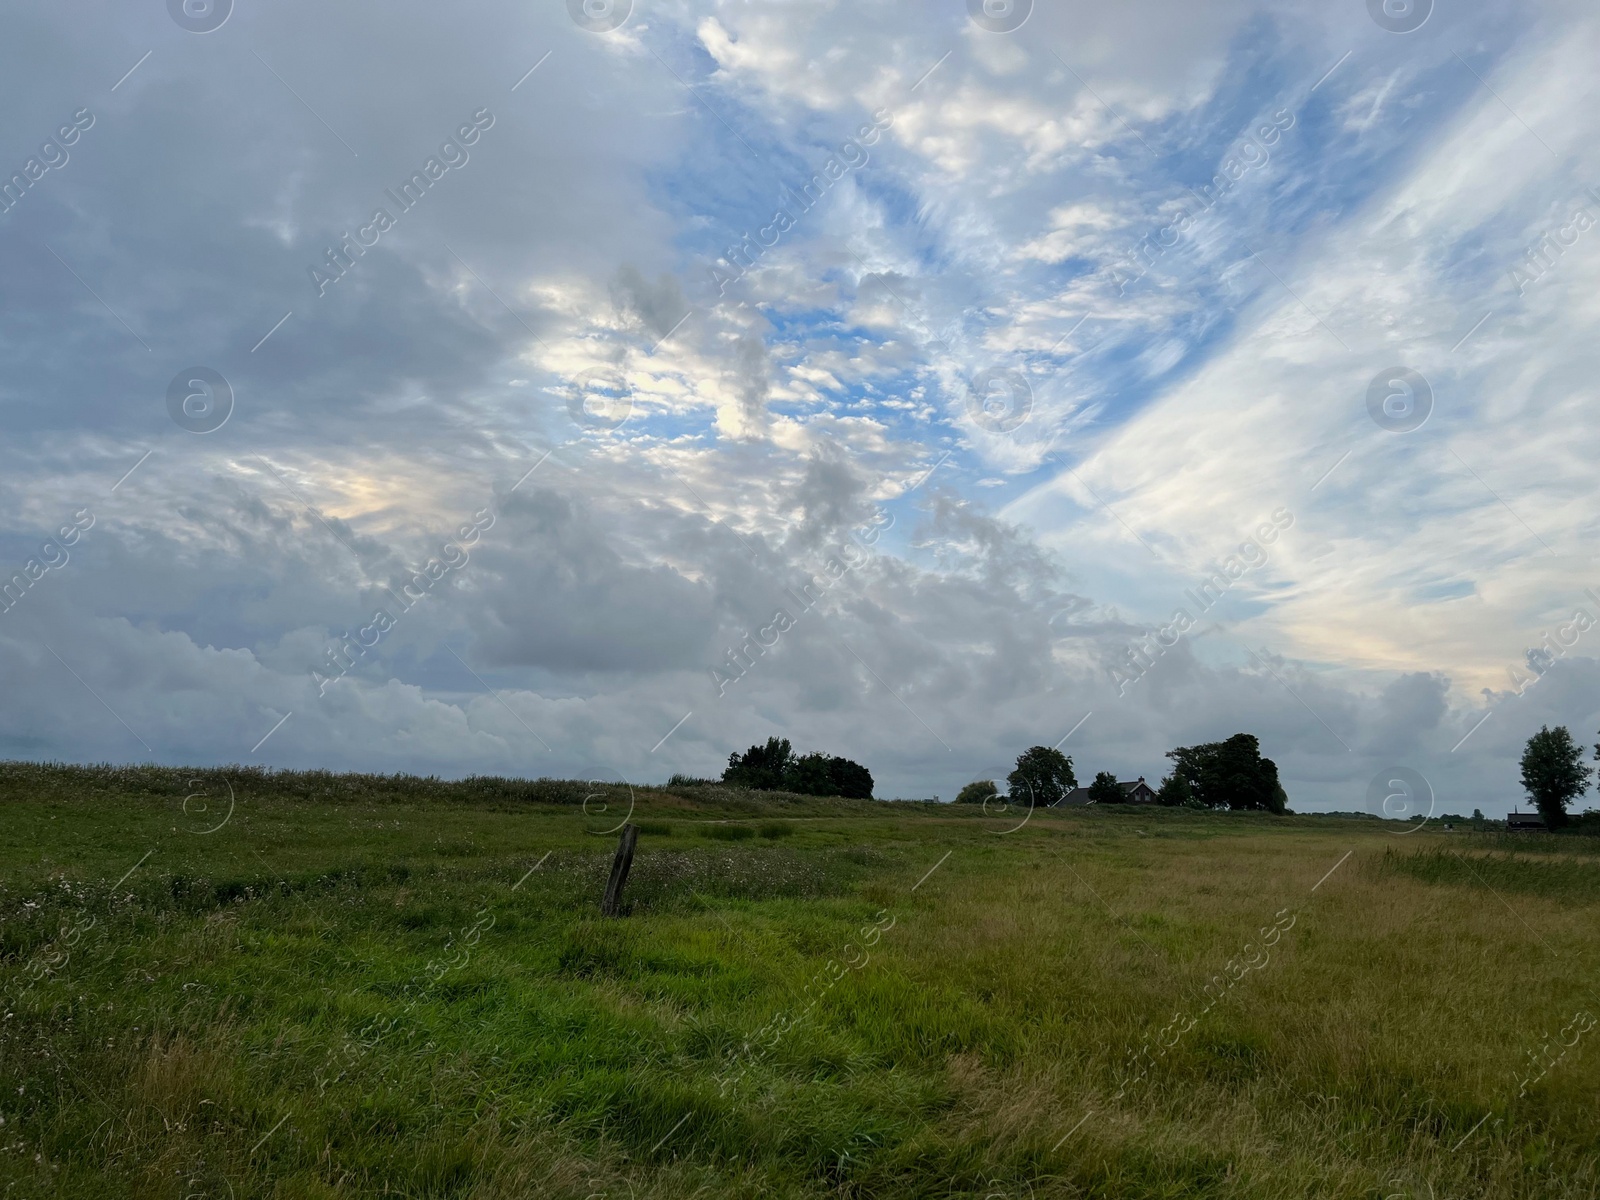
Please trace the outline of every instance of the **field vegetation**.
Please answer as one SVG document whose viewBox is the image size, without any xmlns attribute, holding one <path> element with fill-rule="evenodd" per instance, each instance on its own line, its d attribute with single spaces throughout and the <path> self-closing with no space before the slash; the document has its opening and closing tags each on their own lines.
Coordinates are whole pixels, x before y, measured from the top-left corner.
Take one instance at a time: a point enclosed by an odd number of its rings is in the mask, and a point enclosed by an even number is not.
<svg viewBox="0 0 1600 1200">
<path fill-rule="evenodd" d="M 150 1198 L 855 1196 L 860 1197 L 1594 1197 L 1600 1194 L 1600 1030 L 1589 1032 L 1600 1009 L 1600 839 L 1488 833 L 1352 819 L 1125 805 L 1045 811 L 799 796 L 710 785 L 631 789 L 623 785 L 5 764 L 0 776 L 0 1197 Z M 641 828 L 621 919 L 597 915 L 620 822 Z"/>
</svg>

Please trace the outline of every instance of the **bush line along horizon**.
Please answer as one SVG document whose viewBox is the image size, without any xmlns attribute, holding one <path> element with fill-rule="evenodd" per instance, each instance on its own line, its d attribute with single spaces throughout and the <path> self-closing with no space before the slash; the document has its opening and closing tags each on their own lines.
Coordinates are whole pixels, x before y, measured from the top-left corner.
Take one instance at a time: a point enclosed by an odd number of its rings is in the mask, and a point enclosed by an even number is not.
<svg viewBox="0 0 1600 1200">
<path fill-rule="evenodd" d="M 1239 732 L 1225 740 L 1175 748 L 1164 755 L 1175 765 L 1154 791 L 1156 802 L 1164 806 L 1220 810 L 1252 810 L 1284 815 L 1291 810 L 1274 761 L 1261 755 L 1258 737 Z M 848 759 L 816 752 L 796 756 L 788 738 L 769 737 L 765 745 L 755 744 L 742 754 L 732 753 L 720 780 L 675 774 L 668 780 L 667 787 L 727 786 L 808 795 L 872 800 L 873 780 L 869 769 Z M 1567 807 L 1586 792 L 1593 769 L 1582 763 L 1583 751 L 1564 726 L 1542 728 L 1528 740 L 1521 762 L 1521 782 L 1549 830 L 1573 823 Z M 1078 788 L 1072 757 L 1055 748 L 1037 745 L 1022 751 L 1007 778 L 1005 802 L 1052 808 Z M 1128 804 L 1127 792 L 1113 773 L 1100 770 L 1085 791 L 1087 804 Z M 979 805 L 1003 799 L 994 780 L 974 780 L 961 788 L 954 802 Z M 1595 743 L 1595 759 L 1600 762 L 1600 742 Z M 1476 808 L 1472 819 L 1484 819 Z"/>
<path fill-rule="evenodd" d="M 1254 809 L 1280 813 L 1287 812 L 1287 797 L 1279 782 L 1276 763 L 1260 755 L 1258 738 L 1241 732 L 1223 741 L 1176 748 L 1165 755 L 1175 763 L 1172 773 L 1156 789 L 1156 801 L 1165 806 L 1213 809 Z M 1072 759 L 1055 748 L 1034 745 L 1018 757 L 1016 767 L 1007 777 L 1008 801 L 1046 808 L 1058 804 L 1078 787 Z M 1126 791 L 1111 772 L 1100 771 L 1087 790 L 1090 803 L 1119 804 L 1128 802 Z M 980 780 L 967 784 L 957 796 L 957 803 L 984 803 L 1000 796 L 993 780 Z"/>
</svg>

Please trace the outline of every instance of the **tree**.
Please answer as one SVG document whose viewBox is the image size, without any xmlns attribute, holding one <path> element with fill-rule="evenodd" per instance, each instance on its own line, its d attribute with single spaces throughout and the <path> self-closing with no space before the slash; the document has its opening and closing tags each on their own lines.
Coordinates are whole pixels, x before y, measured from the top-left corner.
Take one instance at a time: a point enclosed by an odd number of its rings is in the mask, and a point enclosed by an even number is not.
<svg viewBox="0 0 1600 1200">
<path fill-rule="evenodd" d="M 1192 803 L 1211 808 L 1258 809 L 1282 814 L 1287 810 L 1287 796 L 1280 784 L 1275 762 L 1260 755 L 1258 738 L 1241 732 L 1224 741 L 1177 748 L 1165 755 L 1175 763 L 1171 776 L 1162 782 L 1158 795 L 1162 804 L 1179 805 Z"/>
<path fill-rule="evenodd" d="M 755 790 L 779 790 L 785 787 L 785 776 L 791 772 L 794 758 L 789 740 L 771 737 L 764 746 L 753 745 L 742 756 L 737 752 L 730 754 L 728 766 L 723 775 L 723 783 Z"/>
<path fill-rule="evenodd" d="M 1026 803 L 1037 808 L 1057 804 L 1076 784 L 1071 759 L 1056 749 L 1035 745 L 1019 756 L 1016 767 L 1007 777 L 1009 797 L 1014 803 Z"/>
<path fill-rule="evenodd" d="M 773 737 L 764 745 L 752 745 L 744 754 L 732 753 L 722 779 L 725 784 L 757 790 L 780 790 L 805 795 L 830 796 L 864 799 L 872 798 L 873 780 L 869 769 L 850 760 L 817 752 L 796 756 L 788 740 Z"/>
<path fill-rule="evenodd" d="M 841 757 L 834 757 L 829 760 L 829 775 L 836 794 L 847 798 L 872 799 L 874 782 L 869 770 L 862 765 Z"/>
<path fill-rule="evenodd" d="M 1188 806 L 1203 807 L 1195 797 L 1187 775 L 1176 770 L 1162 781 L 1157 790 L 1158 802 L 1166 806 Z"/>
<path fill-rule="evenodd" d="M 1540 732 L 1529 738 L 1521 762 L 1521 782 L 1549 828 L 1553 829 L 1567 823 L 1566 806 L 1587 790 L 1590 770 L 1582 761 L 1582 752 L 1565 727 L 1550 728 L 1542 726 Z"/>
<path fill-rule="evenodd" d="M 1097 804 L 1120 804 L 1126 802 L 1126 795 L 1113 774 L 1103 771 L 1097 773 L 1088 790 L 1088 800 Z"/>
<path fill-rule="evenodd" d="M 782 774 L 782 789 L 800 794 L 821 796 L 838 794 L 829 772 L 830 761 L 827 755 L 815 752 L 793 758 Z"/>
<path fill-rule="evenodd" d="M 990 800 L 998 797 L 998 790 L 994 781 L 990 780 L 973 781 L 964 786 L 956 797 L 956 803 L 964 803 L 985 804 Z"/>
</svg>

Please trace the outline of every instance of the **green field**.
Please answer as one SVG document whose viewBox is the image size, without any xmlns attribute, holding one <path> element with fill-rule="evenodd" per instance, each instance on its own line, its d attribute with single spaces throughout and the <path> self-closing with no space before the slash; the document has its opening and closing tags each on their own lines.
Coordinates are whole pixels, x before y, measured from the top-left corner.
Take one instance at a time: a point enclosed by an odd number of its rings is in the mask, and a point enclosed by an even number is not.
<svg viewBox="0 0 1600 1200">
<path fill-rule="evenodd" d="M 1138 808 L 1041 813 L 573 783 L 61 768 L 0 765 L 0 1197 L 644 1197 L 649 1196 L 1596 1197 L 1600 1188 L 1600 951 L 1600 839 L 1417 830 L 1354 819 Z M 623 817 L 642 827 L 624 918 L 601 919 L 597 908 Z"/>
</svg>

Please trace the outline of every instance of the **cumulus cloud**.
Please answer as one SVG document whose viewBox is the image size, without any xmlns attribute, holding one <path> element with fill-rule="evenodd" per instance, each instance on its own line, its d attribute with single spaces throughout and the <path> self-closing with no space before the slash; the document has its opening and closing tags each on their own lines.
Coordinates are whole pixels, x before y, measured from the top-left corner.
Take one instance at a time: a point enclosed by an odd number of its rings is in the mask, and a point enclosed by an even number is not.
<svg viewBox="0 0 1600 1200">
<path fill-rule="evenodd" d="M 968 778 L 1000 775 L 1024 745 L 1063 743 L 1083 769 L 1158 776 L 1171 746 L 1254 731 L 1300 807 L 1360 807 L 1375 772 L 1409 764 L 1454 808 L 1502 811 L 1515 800 L 1518 741 L 1543 723 L 1595 728 L 1596 632 L 1565 640 L 1579 608 L 1600 618 L 1586 545 L 1596 520 L 1588 410 L 1600 232 L 1592 97 L 1596 20 L 1582 5 L 1457 5 L 1398 37 L 1353 9 L 1294 13 L 1256 3 L 1043 5 L 1012 35 L 979 29 L 960 6 L 669 3 L 596 34 L 555 6 L 397 4 L 381 20 L 292 0 L 193 35 L 155 8 L 86 21 L 39 10 L 16 17 L 17 68 L 0 81 L 11 170 L 82 109 L 94 124 L 0 216 L 11 254 L 0 280 L 0 396 L 11 435 L 0 449 L 0 554 L 15 597 L 0 617 L 0 752 L 36 757 L 657 777 L 715 771 L 729 752 L 773 733 L 870 763 L 883 794 L 950 795 Z M 174 421 L 197 366 L 226 379 L 232 411 L 206 434 Z M 1427 421 L 1404 431 L 1382 407 L 1397 366 L 1426 381 Z M 781 609 L 793 623 L 729 686 L 723 664 Z M 1195 626 L 1127 679 L 1128 654 L 1185 607 Z M 27 566 L 80 510 L 95 520 L 59 566 Z M 1239 554 L 1251 565 L 1201 611 L 1193 592 Z M 982 407 L 994 379 L 1009 388 L 1010 418 Z"/>
</svg>

